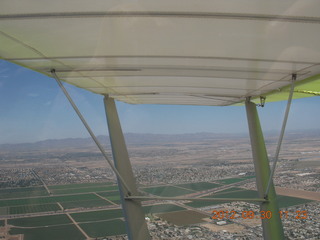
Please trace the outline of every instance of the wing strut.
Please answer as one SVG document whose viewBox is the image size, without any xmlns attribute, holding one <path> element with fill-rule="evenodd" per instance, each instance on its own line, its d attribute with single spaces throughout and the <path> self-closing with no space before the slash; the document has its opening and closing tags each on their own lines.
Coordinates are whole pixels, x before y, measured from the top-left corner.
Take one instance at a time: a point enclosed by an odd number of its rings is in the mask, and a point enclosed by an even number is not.
<svg viewBox="0 0 320 240">
<path fill-rule="evenodd" d="M 272 180 L 275 172 L 276 166 L 278 159 L 285 131 L 287 121 L 289 113 L 292 100 L 293 96 L 294 90 L 295 85 L 294 85 L 296 78 L 296 74 L 293 74 L 292 77 L 290 92 L 288 99 L 285 115 L 284 117 L 282 126 L 281 131 L 278 142 L 275 155 L 273 164 L 267 187 L 265 193 L 265 197 L 267 200 L 271 182 Z"/>
<path fill-rule="evenodd" d="M 248 98 L 245 104 L 246 104 L 246 109 L 248 121 L 252 151 L 253 159 L 255 170 L 257 187 L 259 198 L 264 198 L 267 187 L 270 174 L 270 168 L 264 139 L 260 124 L 259 118 L 255 103 L 251 102 Z M 262 223 L 263 233 L 264 240 L 284 240 L 284 234 L 282 224 L 280 217 L 276 194 L 272 179 L 271 180 L 268 195 L 268 201 L 262 202 L 260 206 L 260 210 L 265 212 L 270 211 L 273 216 L 269 219 L 262 219 Z"/>
<path fill-rule="evenodd" d="M 85 127 L 92 138 L 108 163 L 121 182 L 127 191 L 128 195 L 130 195 L 131 191 L 127 184 L 124 180 L 123 178 L 118 171 L 113 165 L 107 155 L 104 149 L 99 141 L 84 118 L 76 105 L 69 94 L 67 90 L 66 90 L 58 76 L 56 74 L 54 69 L 51 70 L 52 75 L 57 82 L 60 88 L 65 95 Z"/>
<path fill-rule="evenodd" d="M 132 191 L 132 195 L 138 196 L 137 188 L 126 146 L 118 115 L 114 99 L 109 97 L 110 96 L 105 96 L 104 101 L 106 114 L 108 125 L 110 139 L 111 143 L 114 162 L 116 167 L 120 173 L 124 178 Z M 120 194 L 121 202 L 126 222 L 126 226 L 129 240 L 146 240 L 151 239 L 145 220 L 145 215 L 140 202 L 127 199 L 128 195 L 126 195 L 124 191 L 125 190 L 121 185 L 119 180 L 118 183 Z"/>
<path fill-rule="evenodd" d="M 75 111 L 99 149 L 107 161 L 117 177 L 120 195 L 123 211 L 125 217 L 128 236 L 129 240 L 147 240 L 151 238 L 145 220 L 145 215 L 140 202 L 125 199 L 133 194 L 138 196 L 138 193 L 134 178 L 125 143 L 119 120 L 115 104 L 113 99 L 106 96 L 104 100 L 110 138 L 115 166 L 111 162 L 101 144 L 94 134 L 69 94 L 56 74 L 53 68 L 51 72 L 56 81 Z"/>
<path fill-rule="evenodd" d="M 127 150 L 119 119 L 114 99 L 106 95 L 104 99 L 105 108 L 114 162 L 114 166 L 107 156 L 105 151 L 99 142 L 70 96 L 53 69 L 51 71 L 52 75 L 55 79 L 89 133 L 107 161 L 117 176 L 122 206 L 126 222 L 128 237 L 131 240 L 147 240 L 151 238 L 145 221 L 143 208 L 140 201 L 149 199 L 160 200 L 187 200 L 184 198 L 177 198 L 153 197 L 139 196 Z M 265 240 L 280 240 L 284 239 L 284 234 L 282 224 L 280 217 L 275 189 L 273 183 L 273 177 L 281 146 L 292 98 L 294 87 L 295 75 L 293 75 L 290 95 L 275 156 L 272 171 L 270 171 L 269 161 L 261 128 L 258 114 L 255 103 L 251 102 L 249 97 L 245 102 L 254 164 L 256 175 L 256 179 L 259 198 L 253 199 L 228 199 L 228 201 L 251 201 L 260 202 L 260 210 L 265 212 L 270 211 L 272 215 L 272 219 L 262 219 L 263 235 Z M 219 201 L 219 198 L 213 199 L 190 199 L 188 200 L 211 201 Z"/>
</svg>

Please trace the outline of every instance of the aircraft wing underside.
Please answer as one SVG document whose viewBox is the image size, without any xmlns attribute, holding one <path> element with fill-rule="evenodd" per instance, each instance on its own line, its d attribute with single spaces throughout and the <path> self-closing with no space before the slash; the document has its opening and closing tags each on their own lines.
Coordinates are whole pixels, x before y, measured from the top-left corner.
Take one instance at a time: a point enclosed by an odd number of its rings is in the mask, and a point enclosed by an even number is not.
<svg viewBox="0 0 320 240">
<path fill-rule="evenodd" d="M 145 0 L 135 1 L 71 1 L 59 0 L 50 2 L 31 0 L 20 1 L 6 0 L 0 2 L 0 58 L 13 62 L 50 76 L 52 68 L 63 81 L 99 94 L 108 95 L 118 100 L 133 104 L 167 104 L 212 105 L 224 106 L 242 103 L 247 97 L 259 101 L 261 96 L 266 97 L 266 101 L 278 101 L 287 99 L 293 73 L 297 76 L 294 98 L 316 96 L 320 95 L 320 5 L 317 0 L 301 1 L 258 1 L 238 0 L 232 1 L 214 0 L 193 1 L 189 0 L 179 1 L 166 0 L 158 1 Z"/>
</svg>

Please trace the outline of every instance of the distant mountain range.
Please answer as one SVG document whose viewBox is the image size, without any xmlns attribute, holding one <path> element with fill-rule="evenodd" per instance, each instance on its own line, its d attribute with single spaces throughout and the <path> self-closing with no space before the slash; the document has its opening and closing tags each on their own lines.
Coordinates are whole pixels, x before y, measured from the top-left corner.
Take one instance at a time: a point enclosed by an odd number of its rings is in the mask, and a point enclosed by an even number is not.
<svg viewBox="0 0 320 240">
<path fill-rule="evenodd" d="M 248 134 L 230 134 L 208 133 L 199 133 L 177 134 L 172 135 L 168 134 L 150 134 L 130 133 L 125 134 L 126 143 L 129 145 L 144 145 L 167 144 L 189 142 L 205 142 L 222 139 L 248 138 Z M 15 151 L 48 150 L 60 149 L 73 148 L 86 148 L 91 147 L 95 145 L 91 138 L 68 138 L 64 139 L 52 139 L 31 143 L 7 144 L 0 144 L 0 151 Z M 287 138 L 310 137 L 320 137 L 320 130 L 310 130 L 306 131 L 292 131 L 288 132 L 286 136 Z M 109 136 L 98 136 L 99 141 L 106 146 L 110 146 Z M 277 137 L 280 133 L 273 131 L 265 134 L 266 138 L 271 137 Z"/>
<path fill-rule="evenodd" d="M 244 135 L 238 134 L 227 134 L 205 133 L 200 133 L 178 134 L 174 135 L 164 134 L 150 134 L 130 133 L 125 134 L 126 143 L 129 145 L 149 145 L 170 143 L 179 142 L 186 142 L 205 141 L 217 139 L 222 139 L 240 137 Z M 13 150 L 18 151 L 41 150 L 49 149 L 82 148 L 86 148 L 96 145 L 89 136 L 88 138 L 76 138 L 56 139 L 52 139 L 31 143 L 5 144 L 0 144 L 0 151 L 3 150 L 11 151 Z M 99 141 L 106 146 L 110 146 L 110 141 L 108 136 L 97 136 Z"/>
</svg>

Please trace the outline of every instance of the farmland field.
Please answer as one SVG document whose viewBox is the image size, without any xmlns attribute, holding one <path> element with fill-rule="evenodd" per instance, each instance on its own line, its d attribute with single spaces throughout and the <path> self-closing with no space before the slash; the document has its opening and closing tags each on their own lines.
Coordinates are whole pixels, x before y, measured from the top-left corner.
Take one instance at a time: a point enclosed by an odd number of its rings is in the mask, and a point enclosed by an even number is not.
<svg viewBox="0 0 320 240">
<path fill-rule="evenodd" d="M 61 189 L 51 190 L 54 195 L 70 194 L 81 193 L 97 192 L 108 191 L 113 191 L 118 189 L 118 186 L 114 185 L 109 185 L 111 186 L 103 186 L 79 188 Z"/>
<path fill-rule="evenodd" d="M 246 180 L 249 179 L 256 178 L 256 176 L 254 175 L 250 176 L 246 176 L 240 177 Z"/>
<path fill-rule="evenodd" d="M 34 204 L 43 204 L 61 202 L 73 201 L 86 200 L 91 200 L 100 199 L 99 197 L 94 194 L 79 194 L 75 195 L 68 195 L 60 196 L 42 197 L 28 198 L 16 199 L 8 200 L 10 199 L 4 200 L 0 200 L 0 207 L 9 206 L 31 205 Z"/>
<path fill-rule="evenodd" d="M 120 195 L 119 191 L 113 191 L 111 192 L 101 192 L 97 193 L 98 195 L 107 199 L 110 201 L 111 201 L 116 204 L 120 204 Z"/>
<path fill-rule="evenodd" d="M 0 207 L 0 215 L 5 215 L 9 214 L 9 208 L 7 207 Z"/>
<path fill-rule="evenodd" d="M 99 195 L 106 198 L 111 199 L 120 199 L 120 195 L 119 191 L 109 191 L 107 192 L 99 192 L 98 195 Z"/>
<path fill-rule="evenodd" d="M 227 203 L 227 201 L 211 201 L 213 202 L 205 201 L 191 201 L 193 202 L 185 203 L 185 205 L 195 208 L 200 208 L 208 206 L 218 205 L 220 204 Z"/>
<path fill-rule="evenodd" d="M 201 213 L 190 210 L 186 210 L 184 211 L 163 213 L 162 214 L 158 214 L 158 216 L 167 221 L 173 224 L 180 226 L 194 224 L 196 224 L 206 222 L 202 219 L 209 219 L 209 216 L 206 215 Z"/>
<path fill-rule="evenodd" d="M 191 183 L 185 184 L 173 185 L 176 186 L 181 187 L 196 191 L 200 191 L 216 188 L 221 186 L 221 185 L 213 183 L 205 182 L 198 182 L 196 183 Z"/>
<path fill-rule="evenodd" d="M 111 203 L 105 200 L 101 199 L 97 199 L 95 200 L 88 200 L 74 201 L 62 202 L 60 203 L 64 209 L 82 208 L 86 208 L 99 207 L 111 205 Z"/>
<path fill-rule="evenodd" d="M 100 222 L 86 223 L 79 224 L 79 225 L 91 238 L 95 238 L 100 237 L 118 235 L 122 235 L 126 234 L 126 230 L 124 221 L 120 219 L 115 219 L 113 220 L 104 221 Z"/>
<path fill-rule="evenodd" d="M 56 204 L 41 204 L 39 205 L 30 205 L 14 206 L 9 208 L 9 213 L 12 214 L 23 214 L 30 213 L 43 212 L 47 212 L 58 211 L 62 209 Z"/>
<path fill-rule="evenodd" d="M 42 216 L 36 217 L 28 217 L 24 218 L 10 219 L 8 220 L 8 224 L 18 227 L 37 227 L 54 225 L 65 224 L 70 224 L 72 223 L 70 219 L 64 214 L 61 214 L 57 215 Z"/>
<path fill-rule="evenodd" d="M 98 187 L 111 185 L 114 183 L 110 182 L 106 182 L 102 183 L 83 183 L 75 184 L 57 185 L 52 185 L 47 187 L 51 190 L 68 189 L 86 188 L 93 187 Z"/>
<path fill-rule="evenodd" d="M 206 196 L 206 198 L 254 198 L 258 198 L 258 193 L 257 191 L 249 190 L 241 190 L 243 191 L 224 192 L 220 192 L 213 194 L 215 195 Z M 310 202 L 313 200 L 309 200 L 300 198 L 290 197 L 288 196 L 278 195 L 278 200 L 279 208 L 283 208 L 306 203 Z M 192 201 L 194 202 L 186 203 L 185 205 L 197 208 L 214 205 L 220 204 L 228 202 L 229 201 L 222 201 L 204 202 Z"/>
<path fill-rule="evenodd" d="M 215 194 L 221 193 L 232 192 L 236 191 L 240 191 L 245 190 L 241 188 L 231 187 L 232 188 L 228 188 L 221 191 L 219 191 Z"/>
<path fill-rule="evenodd" d="M 212 197 L 213 198 L 217 197 L 218 198 L 258 198 L 258 192 L 253 190 L 244 190 L 240 191 L 236 191 L 230 192 L 218 193 L 220 192 L 213 194 L 215 195 L 208 196 L 208 198 Z"/>
<path fill-rule="evenodd" d="M 48 194 L 45 188 L 43 187 L 23 187 L 19 188 L 16 188 L 0 189 L 0 199 L 13 198 L 22 198 L 26 197 L 43 196 L 47 196 Z"/>
<path fill-rule="evenodd" d="M 120 196 L 116 186 L 111 183 L 101 183 L 95 184 L 91 183 L 89 184 L 75 184 L 50 186 L 50 189 L 56 194 L 62 194 L 60 195 L 42 196 L 27 198 L 26 197 L 13 199 L 0 199 L 0 214 L 4 215 L 13 214 L 20 214 L 44 212 L 62 211 L 57 203 L 60 203 L 64 209 L 104 207 L 112 205 L 106 199 L 117 204 L 120 204 Z M 13 226 L 10 231 L 11 234 L 25 234 L 24 240 L 40 240 L 44 239 L 49 240 L 71 240 L 86 239 L 83 235 L 65 214 L 46 215 L 45 216 L 8 219 L 8 224 Z M 126 234 L 123 216 L 122 209 L 106 209 L 96 211 L 69 213 L 72 217 L 91 238 L 95 238 L 122 234 Z M 143 209 L 146 214 L 156 214 L 162 218 L 172 223 L 179 225 L 185 225 L 203 222 L 202 218 L 209 217 L 177 205 L 176 204 L 159 204 L 148 206 L 143 206 Z M 143 191 L 159 196 L 166 196 L 171 197 L 185 195 L 216 188 L 227 184 L 239 182 L 248 178 L 239 178 L 223 179 L 219 180 L 220 184 L 204 182 L 148 187 L 142 188 Z M 229 188 L 204 197 L 207 198 L 258 198 L 258 192 L 230 186 Z M 288 196 L 278 195 L 279 203 L 279 207 L 282 208 L 311 202 L 311 200 Z M 183 204 L 197 208 L 225 203 L 228 201 L 218 201 L 206 202 L 194 201 Z M 26 196 L 25 188 L 19 188 L 19 190 L 13 191 L 14 196 L 21 194 Z M 40 187 L 32 187 L 33 192 L 40 192 L 44 190 Z M 0 226 L 4 226 L 4 221 L 0 219 Z M 83 209 L 79 209 L 75 211 L 83 211 Z"/>
<path fill-rule="evenodd" d="M 279 208 L 289 207 L 291 206 L 298 205 L 310 202 L 312 201 L 310 200 L 300 198 L 290 197 L 288 196 L 278 195 L 278 200 Z M 258 195 L 257 191 L 249 190 L 242 190 L 244 191 L 239 191 L 224 193 L 222 194 L 218 193 L 214 196 L 220 197 L 224 197 L 229 198 L 227 197 L 233 198 L 237 197 L 238 198 L 256 198 L 259 196 Z"/>
<path fill-rule="evenodd" d="M 278 202 L 279 208 L 286 208 L 291 206 L 303 204 L 308 203 L 313 201 L 311 200 L 305 199 L 293 197 L 286 196 L 280 195 L 278 195 Z"/>
<path fill-rule="evenodd" d="M 119 191 L 110 191 L 108 192 L 101 192 L 97 193 L 98 195 L 103 197 L 116 204 L 120 204 L 120 195 Z"/>
<path fill-rule="evenodd" d="M 300 198 L 307 199 L 311 200 L 320 201 L 320 192 L 310 191 L 301 190 L 286 188 L 280 187 L 276 187 L 276 192 L 281 195 L 287 196 Z"/>
<path fill-rule="evenodd" d="M 203 198 L 257 198 L 258 196 L 257 192 L 252 190 L 241 190 L 243 191 L 225 192 L 219 192 L 212 195 L 206 196 Z M 221 200 L 223 201 L 217 201 L 207 202 L 209 201 L 203 202 L 199 201 L 195 201 L 188 203 L 184 204 L 191 207 L 199 208 L 213 205 L 217 205 L 229 202 L 227 201 Z"/>
<path fill-rule="evenodd" d="M 218 180 L 215 182 L 218 182 L 222 184 L 230 184 L 240 182 L 248 179 L 244 178 L 229 178 L 227 179 Z"/>
<path fill-rule="evenodd" d="M 118 200 L 114 199 L 115 200 L 107 199 L 118 205 L 121 204 L 121 203 L 120 196 Z"/>
<path fill-rule="evenodd" d="M 194 191 L 180 188 L 175 187 L 171 186 L 162 186 L 158 187 L 144 188 L 142 190 L 148 193 L 159 196 L 167 197 L 171 197 L 184 195 L 192 193 L 194 193 Z"/>
<path fill-rule="evenodd" d="M 123 218 L 123 216 L 122 209 L 112 209 L 110 210 L 92 211 L 88 212 L 78 213 L 72 213 L 71 215 L 75 221 L 80 223 L 83 222 L 97 221 L 113 219 L 118 218 Z M 185 210 L 185 208 L 171 204 L 158 204 L 160 205 L 144 206 L 143 208 L 146 214 L 155 213 L 169 212 Z"/>
<path fill-rule="evenodd" d="M 11 235 L 18 234 L 24 234 L 24 240 L 59 240 L 82 240 L 86 239 L 84 235 L 79 231 L 75 225 L 61 225 L 59 226 L 40 227 L 34 228 L 16 228 L 14 227 L 10 229 L 10 233 Z"/>
<path fill-rule="evenodd" d="M 75 221 L 79 223 L 82 222 L 98 221 L 105 220 L 113 219 L 118 218 L 122 218 L 123 216 L 122 209 L 112 209 L 110 210 L 92 211 L 89 212 L 75 213 L 70 214 Z"/>
<path fill-rule="evenodd" d="M 158 205 L 144 206 L 143 208 L 145 213 L 147 214 L 154 213 L 160 213 L 169 212 L 185 210 L 185 208 L 171 204 L 160 204 Z"/>
<path fill-rule="evenodd" d="M 241 190 L 243 191 L 225 192 L 219 192 L 212 195 L 206 196 L 203 198 L 257 198 L 258 196 L 257 192 L 252 190 Z M 221 204 L 229 202 L 227 201 L 221 200 L 223 201 L 214 201 L 210 202 L 206 201 L 206 202 L 195 201 L 188 203 L 185 204 L 188 206 L 189 206 L 197 208 Z"/>
<path fill-rule="evenodd" d="M 70 195 L 56 196 L 50 197 L 49 201 L 52 202 L 63 202 L 74 201 L 87 200 L 91 200 L 100 199 L 99 197 L 94 194 L 89 194 L 89 193 L 87 194 L 80 194 Z"/>
<path fill-rule="evenodd" d="M 90 193 L 78 194 L 55 196 L 38 197 L 26 198 L 8 199 L 4 199 L 0 200 L 0 212 L 2 215 L 13 214 L 20 214 L 40 212 L 55 211 L 61 210 L 61 208 L 56 204 L 59 203 L 66 209 L 75 208 L 86 208 L 106 206 L 113 204 L 106 200 L 102 199 L 98 196 L 94 194 Z M 102 192 L 102 194 L 112 201 L 113 201 L 117 204 L 120 202 L 119 191 L 111 191 L 109 192 Z"/>
</svg>

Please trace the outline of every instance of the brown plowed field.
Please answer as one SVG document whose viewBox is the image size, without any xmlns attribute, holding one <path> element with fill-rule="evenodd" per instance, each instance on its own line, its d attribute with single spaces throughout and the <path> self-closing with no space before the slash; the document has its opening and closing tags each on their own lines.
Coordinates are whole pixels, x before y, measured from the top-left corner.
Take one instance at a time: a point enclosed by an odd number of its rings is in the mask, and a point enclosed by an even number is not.
<svg viewBox="0 0 320 240">
<path fill-rule="evenodd" d="M 158 214 L 157 215 L 161 218 L 169 222 L 179 226 L 194 224 L 196 224 L 206 222 L 205 219 L 209 219 L 209 216 L 206 215 L 195 211 L 189 210 L 185 210 L 183 211 L 179 211 L 166 213 Z"/>
<path fill-rule="evenodd" d="M 276 190 L 277 194 L 282 195 L 294 197 L 307 199 L 311 200 L 320 201 L 320 192 L 315 192 L 300 190 L 291 189 L 287 188 L 280 187 L 276 187 Z"/>
</svg>

